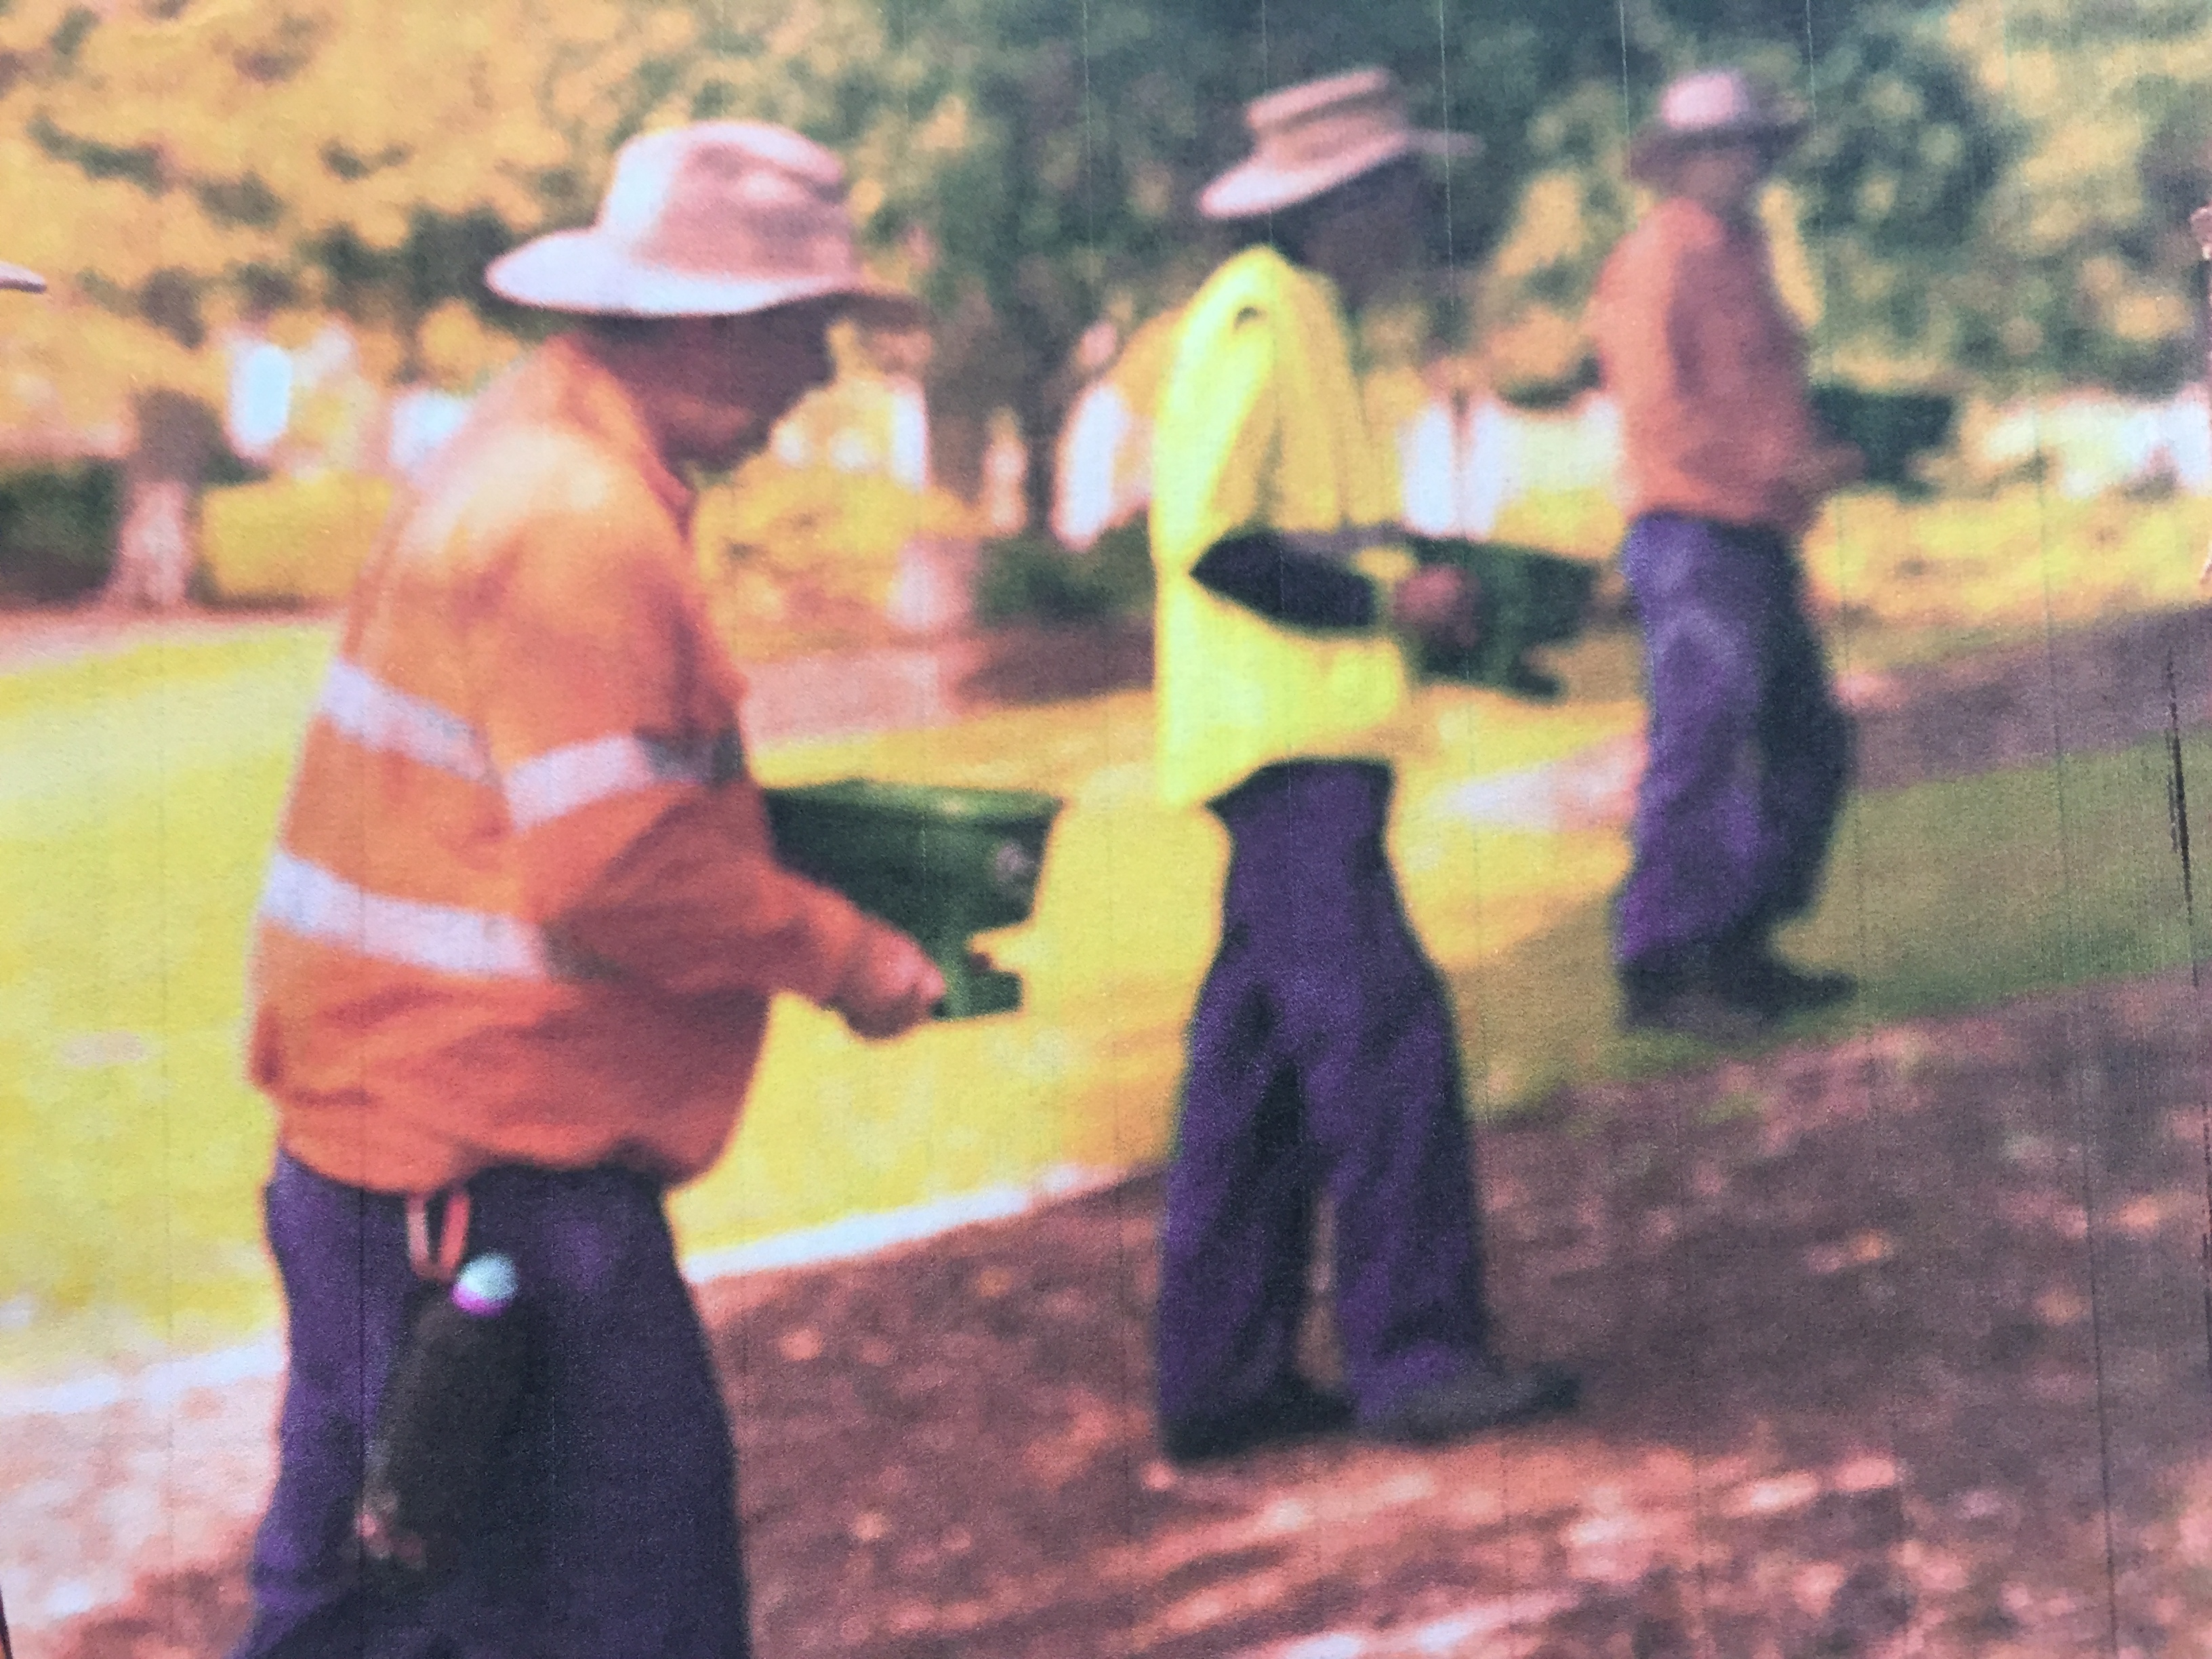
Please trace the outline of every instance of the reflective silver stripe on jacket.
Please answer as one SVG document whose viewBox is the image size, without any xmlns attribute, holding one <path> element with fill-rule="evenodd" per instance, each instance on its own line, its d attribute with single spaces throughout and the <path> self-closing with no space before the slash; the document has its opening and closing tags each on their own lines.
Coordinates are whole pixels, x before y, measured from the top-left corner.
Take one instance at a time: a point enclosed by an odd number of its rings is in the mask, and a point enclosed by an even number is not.
<svg viewBox="0 0 2212 1659">
<path fill-rule="evenodd" d="M 280 849 L 273 858 L 258 910 L 261 919 L 298 936 L 381 960 L 460 977 L 539 981 L 554 977 L 545 939 L 540 930 L 515 918 L 369 893 L 319 866 Z"/>
<path fill-rule="evenodd" d="M 518 829 L 530 829 L 608 799 L 672 783 L 703 787 L 725 782 L 736 773 L 736 733 L 726 732 L 709 739 L 685 744 L 635 734 L 612 735 L 553 749 L 515 766 L 505 775 L 504 787 L 509 816 Z"/>
<path fill-rule="evenodd" d="M 397 754 L 477 783 L 492 785 L 498 780 L 485 741 L 470 724 L 431 704 L 392 688 L 354 664 L 340 660 L 331 666 L 317 707 L 317 714 L 334 728 L 369 750 Z"/>
<path fill-rule="evenodd" d="M 428 702 L 390 687 L 356 665 L 340 661 L 332 665 L 316 711 L 334 728 L 368 750 L 397 754 L 474 782 L 501 788 L 514 826 L 526 830 L 608 798 L 668 783 L 717 786 L 734 777 L 740 768 L 738 735 L 733 729 L 699 740 L 679 742 L 635 733 L 617 733 L 562 746 L 521 763 L 501 775 L 492 763 L 488 740 L 471 724 Z"/>
</svg>

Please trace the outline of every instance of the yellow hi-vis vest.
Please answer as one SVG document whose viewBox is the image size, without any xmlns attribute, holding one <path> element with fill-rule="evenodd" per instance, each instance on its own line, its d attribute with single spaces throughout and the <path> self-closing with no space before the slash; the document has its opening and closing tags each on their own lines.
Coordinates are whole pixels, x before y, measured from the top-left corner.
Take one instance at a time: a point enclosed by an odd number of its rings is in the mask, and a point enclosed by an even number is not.
<svg viewBox="0 0 2212 1659">
<path fill-rule="evenodd" d="M 1408 706 L 1409 670 L 1404 647 L 1383 624 L 1366 634 L 1303 629 L 1278 623 L 1207 590 L 1191 572 L 1214 542 L 1238 532 L 1272 530 L 1307 550 L 1326 552 L 1378 580 L 1395 580 L 1413 568 L 1395 526 L 1401 512 L 1395 460 L 1370 434 L 1352 364 L 1346 326 L 1329 286 L 1264 246 L 1241 252 L 1220 267 L 1189 305 L 1156 410 L 1151 538 L 1158 578 L 1156 623 L 1157 769 L 1161 798 L 1178 807 L 1212 799 L 1269 763 L 1302 758 L 1387 758 Z"/>
</svg>

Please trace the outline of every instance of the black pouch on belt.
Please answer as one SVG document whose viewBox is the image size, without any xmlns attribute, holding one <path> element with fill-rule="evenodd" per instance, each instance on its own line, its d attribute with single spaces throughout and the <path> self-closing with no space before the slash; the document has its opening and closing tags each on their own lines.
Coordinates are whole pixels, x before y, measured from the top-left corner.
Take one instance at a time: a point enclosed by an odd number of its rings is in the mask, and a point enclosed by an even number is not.
<svg viewBox="0 0 2212 1659">
<path fill-rule="evenodd" d="M 507 1256 L 486 1253 L 459 1265 L 466 1229 L 466 1194 L 457 1191 L 447 1201 L 442 1248 L 435 1264 L 430 1260 L 424 1200 L 410 1200 L 410 1250 L 422 1284 L 411 1312 L 409 1330 L 380 1399 L 368 1443 L 356 1524 L 369 1564 L 384 1573 L 419 1579 L 442 1577 L 461 1565 L 484 1529 L 490 1482 L 514 1422 L 531 1358 L 526 1310 L 514 1266 Z"/>
</svg>

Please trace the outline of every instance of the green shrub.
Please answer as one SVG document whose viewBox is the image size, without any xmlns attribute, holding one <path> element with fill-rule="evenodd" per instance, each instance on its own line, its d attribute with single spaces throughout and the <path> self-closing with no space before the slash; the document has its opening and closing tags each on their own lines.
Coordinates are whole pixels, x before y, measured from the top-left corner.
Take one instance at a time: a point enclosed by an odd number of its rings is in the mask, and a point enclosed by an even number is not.
<svg viewBox="0 0 2212 1659">
<path fill-rule="evenodd" d="M 983 545 L 975 600 L 978 619 L 988 625 L 1028 623 L 1060 625 L 1133 619 L 1149 615 L 1153 599 L 1154 580 L 1146 526 L 1141 518 L 1103 532 L 1087 551 L 1071 551 L 1044 534 L 1032 533 L 988 542 Z"/>
<path fill-rule="evenodd" d="M 105 582 L 113 562 L 124 493 L 120 465 L 112 461 L 94 460 L 17 469 L 0 474 L 0 595 L 35 603 L 74 599 L 97 589 Z"/>
</svg>

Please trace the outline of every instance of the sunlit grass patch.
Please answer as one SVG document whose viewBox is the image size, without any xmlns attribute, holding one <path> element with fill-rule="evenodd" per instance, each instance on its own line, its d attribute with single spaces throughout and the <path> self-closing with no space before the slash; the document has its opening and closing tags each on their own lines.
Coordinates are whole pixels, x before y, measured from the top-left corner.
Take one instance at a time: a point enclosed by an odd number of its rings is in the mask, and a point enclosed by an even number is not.
<svg viewBox="0 0 2212 1659">
<path fill-rule="evenodd" d="M 267 1316 L 266 1271 L 256 1238 L 254 1189 L 267 1165 L 266 1114 L 240 1078 L 238 1030 L 248 920 L 297 741 L 328 647 L 322 631 L 298 628 L 204 645 L 143 647 L 0 679 L 0 1281 L 16 1315 L 0 1333 L 0 1355 L 55 1346 L 107 1353 L 173 1339 L 189 1346 Z"/>
</svg>

